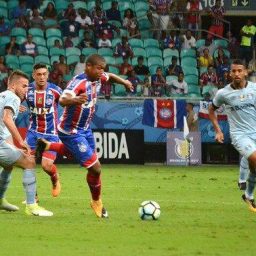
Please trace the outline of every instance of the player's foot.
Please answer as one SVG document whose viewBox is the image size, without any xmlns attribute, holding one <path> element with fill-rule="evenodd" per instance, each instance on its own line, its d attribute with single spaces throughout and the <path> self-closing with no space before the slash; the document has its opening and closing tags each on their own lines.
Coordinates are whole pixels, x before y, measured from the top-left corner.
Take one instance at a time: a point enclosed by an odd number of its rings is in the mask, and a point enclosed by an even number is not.
<svg viewBox="0 0 256 256">
<path fill-rule="evenodd" d="M 101 199 L 100 199 L 96 201 L 94 200 L 92 200 L 90 206 L 91 204 L 91 207 L 97 216 L 97 217 L 102 218 L 106 218 L 108 217 L 108 213 L 104 207 L 103 206 Z"/>
<path fill-rule="evenodd" d="M 59 179 L 58 179 L 54 182 L 52 182 L 52 196 L 55 197 L 56 197 L 60 194 L 61 190 L 61 185 Z"/>
<path fill-rule="evenodd" d="M 255 199 L 248 199 L 245 195 L 244 193 L 242 196 L 243 201 L 248 204 L 250 210 L 254 212 L 256 212 L 256 206 L 254 200 Z"/>
<path fill-rule="evenodd" d="M 20 208 L 12 204 L 10 204 L 5 198 L 1 198 L 3 199 L 0 199 L 0 210 L 11 211 L 18 211 L 19 209 Z"/>
<path fill-rule="evenodd" d="M 34 204 L 27 204 L 25 210 L 25 212 L 27 215 L 31 215 L 43 217 L 48 217 L 53 216 L 53 213 L 52 212 L 47 210 L 42 207 L 41 207 L 36 203 Z"/>
<path fill-rule="evenodd" d="M 238 182 L 238 186 L 240 190 L 245 191 L 246 189 L 246 182 Z"/>
<path fill-rule="evenodd" d="M 35 152 L 36 159 L 42 160 L 40 159 L 42 159 L 42 155 L 45 150 L 48 150 L 49 146 L 49 142 L 46 140 L 42 138 L 40 138 L 37 140 Z"/>
</svg>

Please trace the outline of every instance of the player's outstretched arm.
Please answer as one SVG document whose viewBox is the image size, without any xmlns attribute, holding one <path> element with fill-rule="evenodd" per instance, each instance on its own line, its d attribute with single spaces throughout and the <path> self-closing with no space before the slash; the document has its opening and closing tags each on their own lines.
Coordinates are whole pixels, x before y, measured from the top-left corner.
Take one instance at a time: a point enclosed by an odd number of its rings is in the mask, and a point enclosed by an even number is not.
<svg viewBox="0 0 256 256">
<path fill-rule="evenodd" d="M 122 84 L 128 89 L 131 91 L 135 90 L 134 89 L 133 85 L 132 84 L 129 80 L 126 80 L 120 77 L 119 76 L 112 73 L 108 73 L 109 77 L 109 79 L 112 83 L 113 82 L 117 83 Z"/>
<path fill-rule="evenodd" d="M 83 93 L 79 95 L 74 95 L 71 93 L 65 93 L 65 90 L 62 96 L 61 94 L 61 96 L 59 100 L 60 105 L 64 107 L 65 106 L 77 105 L 81 105 L 87 103 L 88 97 L 85 93 Z"/>
<path fill-rule="evenodd" d="M 215 113 L 215 109 L 213 105 L 211 103 L 209 106 L 209 118 L 211 121 L 213 125 L 215 132 L 216 132 L 215 139 L 217 142 L 222 143 L 224 142 L 224 136 L 218 123 L 217 117 L 216 117 Z"/>
</svg>

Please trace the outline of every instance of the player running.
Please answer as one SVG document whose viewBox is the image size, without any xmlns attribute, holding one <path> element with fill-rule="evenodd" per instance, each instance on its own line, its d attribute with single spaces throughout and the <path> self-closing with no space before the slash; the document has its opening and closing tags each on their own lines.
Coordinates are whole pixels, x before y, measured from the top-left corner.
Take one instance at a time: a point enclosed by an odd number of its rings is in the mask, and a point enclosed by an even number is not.
<svg viewBox="0 0 256 256">
<path fill-rule="evenodd" d="M 52 150 L 62 154 L 71 154 L 81 166 L 87 168 L 87 181 L 92 197 L 91 206 L 97 216 L 101 218 L 108 217 L 108 214 L 103 205 L 101 198 L 101 166 L 96 153 L 94 137 L 90 126 L 90 122 L 93 116 L 97 99 L 97 93 L 99 92 L 102 82 L 109 80 L 118 83 L 122 84 L 128 89 L 132 91 L 133 87 L 130 81 L 125 80 L 114 74 L 110 73 L 103 73 L 106 66 L 105 59 L 99 55 L 95 54 L 89 56 L 86 62 L 85 73 L 76 76 L 71 80 L 61 96 L 59 102 L 64 107 L 64 111 L 61 117 L 58 127 L 58 131 L 59 137 L 62 143 L 50 143 L 43 139 L 39 140 L 38 143 L 36 155 L 40 157 L 44 150 Z"/>
<path fill-rule="evenodd" d="M 234 60 L 231 66 L 231 72 L 232 82 L 222 89 L 220 89 L 214 97 L 212 105 L 209 106 L 209 117 L 213 124 L 216 134 L 215 138 L 219 143 L 223 143 L 224 137 L 215 115 L 214 111 L 223 104 L 225 104 L 225 109 L 227 113 L 230 127 L 230 134 L 232 143 L 239 153 L 248 160 L 250 172 L 248 177 L 246 190 L 242 197 L 243 200 L 249 205 L 249 209 L 256 213 L 256 207 L 254 200 L 253 192 L 255 187 L 256 177 L 256 110 L 255 106 L 256 98 L 256 84 L 246 80 L 247 74 L 247 70 L 241 60 Z"/>
<path fill-rule="evenodd" d="M 47 82 L 49 73 L 46 64 L 34 64 L 32 76 L 34 80 L 29 86 L 26 99 L 28 107 L 30 111 L 30 125 L 26 137 L 26 141 L 32 150 L 33 155 L 36 147 L 37 139 L 44 138 L 51 142 L 57 142 L 59 141 L 57 129 L 58 121 L 58 104 L 60 96 L 62 91 L 59 87 L 52 83 Z M 52 151 L 45 151 L 42 156 L 41 163 L 43 170 L 50 176 L 52 184 L 52 196 L 56 197 L 60 194 L 61 188 L 59 177 L 56 166 L 54 162 L 56 158 L 56 152 Z"/>
</svg>

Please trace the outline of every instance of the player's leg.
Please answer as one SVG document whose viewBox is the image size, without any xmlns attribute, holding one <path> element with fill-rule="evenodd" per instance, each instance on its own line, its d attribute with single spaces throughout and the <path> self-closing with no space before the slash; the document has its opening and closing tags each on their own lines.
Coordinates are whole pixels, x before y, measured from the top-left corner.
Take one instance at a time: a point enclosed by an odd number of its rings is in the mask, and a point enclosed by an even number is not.
<svg viewBox="0 0 256 256">
<path fill-rule="evenodd" d="M 246 188 L 246 184 L 249 173 L 249 169 L 248 160 L 244 157 L 242 157 L 240 161 L 239 171 L 239 175 L 238 186 L 240 190 L 245 190 Z"/>
</svg>

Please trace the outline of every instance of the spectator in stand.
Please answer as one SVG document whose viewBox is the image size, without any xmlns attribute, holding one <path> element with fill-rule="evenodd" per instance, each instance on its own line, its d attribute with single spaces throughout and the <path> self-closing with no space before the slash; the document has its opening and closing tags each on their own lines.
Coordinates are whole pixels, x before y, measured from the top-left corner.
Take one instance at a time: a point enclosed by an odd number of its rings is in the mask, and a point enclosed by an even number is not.
<svg viewBox="0 0 256 256">
<path fill-rule="evenodd" d="M 109 23 L 106 17 L 103 17 L 102 20 L 102 22 L 99 22 L 96 26 L 96 35 L 100 38 L 102 38 L 102 35 L 105 34 L 107 39 L 108 39 L 112 40 L 114 37 L 114 32 L 112 31 L 116 31 L 118 33 L 120 32 L 119 28 L 114 25 Z"/>
<path fill-rule="evenodd" d="M 65 61 L 65 57 L 64 55 L 60 55 L 59 57 L 59 61 L 56 66 L 56 67 L 60 74 L 61 73 L 64 77 L 64 75 L 68 75 L 70 73 L 69 66 L 65 63 L 66 59 Z"/>
<path fill-rule="evenodd" d="M 214 59 L 214 65 L 216 69 L 219 65 L 220 65 L 224 63 L 225 52 L 224 51 L 222 47 L 220 47 L 215 51 L 217 51 L 217 55 Z"/>
<path fill-rule="evenodd" d="M 138 24 L 133 12 L 132 9 L 126 9 L 124 13 L 123 26 L 123 27 L 127 29 L 128 32 L 130 37 L 134 37 L 139 34 L 138 28 Z"/>
<path fill-rule="evenodd" d="M 17 19 L 21 17 L 21 16 L 25 16 L 26 18 L 27 13 L 26 0 L 19 0 L 19 2 L 18 6 L 13 9 L 12 13 L 12 17 L 13 19 Z"/>
<path fill-rule="evenodd" d="M 151 85 L 149 81 L 149 79 L 150 78 L 146 77 L 144 79 L 142 91 L 143 91 L 143 96 L 146 97 L 151 96 Z"/>
<path fill-rule="evenodd" d="M 77 75 L 83 73 L 85 69 L 85 55 L 83 54 L 82 53 L 79 57 L 79 62 L 77 62 L 76 66 L 75 64 L 74 75 Z"/>
<path fill-rule="evenodd" d="M 19 44 L 16 43 L 16 38 L 15 36 L 11 36 L 10 42 L 6 44 L 5 49 L 6 56 L 7 54 L 12 55 L 20 55 L 21 51 L 20 53 L 20 49 Z"/>
<path fill-rule="evenodd" d="M 138 77 L 137 76 L 136 72 L 133 70 L 131 70 L 128 74 L 127 80 L 129 80 L 132 84 L 134 89 L 133 91 L 127 90 L 128 95 L 133 95 L 137 93 L 137 88 L 139 84 L 143 84 L 142 83 Z"/>
<path fill-rule="evenodd" d="M 240 59 L 245 60 L 246 67 L 248 67 L 248 65 L 253 55 L 253 37 L 254 37 L 256 32 L 256 28 L 253 24 L 252 20 L 250 19 L 248 19 L 246 25 L 242 27 L 241 31 L 240 32 L 241 37 L 240 52 Z"/>
<path fill-rule="evenodd" d="M 228 49 L 230 53 L 230 58 L 233 59 L 238 59 L 239 57 L 239 43 L 236 37 L 234 36 L 233 35 L 231 31 L 228 31 L 226 35 L 226 37 L 228 40 Z"/>
<path fill-rule="evenodd" d="M 209 53 L 212 57 L 216 49 L 216 47 L 213 43 L 212 40 L 207 38 L 206 40 L 205 38 L 205 45 L 199 47 L 197 50 L 199 56 L 203 55 L 203 53 L 204 49 L 208 49 L 209 51 Z"/>
<path fill-rule="evenodd" d="M 194 36 L 192 34 L 191 30 L 187 30 L 185 34 L 181 36 L 181 41 L 183 42 L 182 45 L 182 49 L 188 49 L 195 48 L 196 46 L 196 40 Z"/>
<path fill-rule="evenodd" d="M 95 44 L 88 31 L 85 31 L 84 34 L 84 36 L 82 40 L 78 46 L 80 49 L 85 48 L 91 47 L 95 47 Z"/>
<path fill-rule="evenodd" d="M 216 72 L 215 73 L 214 68 L 211 64 L 209 67 L 208 65 L 207 72 L 202 73 L 200 77 L 200 86 L 201 88 L 208 85 L 215 86 L 217 87 L 218 85 L 218 80 Z"/>
<path fill-rule="evenodd" d="M 18 27 L 23 28 L 27 30 L 30 28 L 29 23 L 29 22 L 26 16 L 21 16 L 19 17 L 15 20 L 15 22 L 14 27 Z"/>
<path fill-rule="evenodd" d="M 0 93 L 6 90 L 8 86 L 8 78 L 11 74 L 13 71 L 13 69 L 11 68 L 7 68 L 8 75 L 1 81 L 0 82 Z"/>
<path fill-rule="evenodd" d="M 226 85 L 231 83 L 232 81 L 232 79 L 230 75 L 230 69 L 229 71 L 225 70 L 222 76 L 222 77 L 219 78 L 219 83 L 218 87 L 219 89 L 225 87 Z"/>
<path fill-rule="evenodd" d="M 95 2 L 95 6 L 91 11 L 91 15 L 90 15 L 93 21 L 93 18 L 96 16 L 101 19 L 102 17 L 106 17 L 106 13 L 103 9 L 102 11 L 101 4 L 102 6 L 101 0 L 96 0 Z"/>
<path fill-rule="evenodd" d="M 63 17 L 65 19 L 69 19 L 71 17 L 76 17 L 76 9 L 75 11 L 74 7 L 72 3 L 70 3 L 67 8 L 64 12 Z"/>
<path fill-rule="evenodd" d="M 149 73 L 149 68 L 145 65 L 144 64 L 144 58 L 143 56 L 139 56 L 137 59 L 137 63 L 139 63 L 135 66 L 134 67 L 134 71 L 135 71 L 137 75 L 142 75 L 149 76 L 150 72 Z"/>
<path fill-rule="evenodd" d="M 76 16 L 72 15 L 70 15 L 67 21 L 63 22 L 63 23 L 61 28 L 62 34 L 64 37 L 71 36 L 72 38 L 80 36 L 79 35 L 80 25 L 81 24 L 76 21 L 75 20 Z"/>
<path fill-rule="evenodd" d="M 216 65 L 216 70 L 217 76 L 219 80 L 223 80 L 224 76 L 224 73 L 227 72 L 229 73 L 230 71 L 231 66 L 230 68 L 229 58 L 226 56 L 224 56 L 223 61 L 223 63 L 220 63 L 217 67 Z"/>
<path fill-rule="evenodd" d="M 125 58 L 125 57 L 129 58 L 133 58 L 134 54 L 126 36 L 122 36 L 121 42 L 116 45 L 114 55 L 116 57 L 121 57 Z"/>
<path fill-rule="evenodd" d="M 32 11 L 32 16 L 31 16 L 29 21 L 30 25 L 30 27 L 35 28 L 39 28 L 43 30 L 44 28 L 44 21 L 42 17 L 41 17 L 38 9 L 37 8 L 33 8 Z"/>
<path fill-rule="evenodd" d="M 41 3 L 41 0 L 26 0 L 26 5 L 27 9 L 33 9 L 35 6 L 35 8 L 39 8 Z"/>
<path fill-rule="evenodd" d="M 106 16 L 108 20 L 115 20 L 120 22 L 121 25 L 122 23 L 120 10 L 119 12 L 118 7 L 118 2 L 116 1 L 112 1 L 111 6 L 111 8 L 106 11 Z"/>
<path fill-rule="evenodd" d="M 5 59 L 4 56 L 0 56 L 0 73 L 7 73 L 8 71 L 8 69 L 5 63 Z"/>
<path fill-rule="evenodd" d="M 53 3 L 51 2 L 50 1 L 47 5 L 47 6 L 43 12 L 43 16 L 44 20 L 50 19 L 57 20 L 57 12 L 55 7 Z"/>
<path fill-rule="evenodd" d="M 91 25 L 92 25 L 92 21 L 89 15 L 87 10 L 82 8 L 79 8 L 78 10 L 78 14 L 75 20 L 76 21 L 81 24 L 81 29 L 85 29 L 86 30 L 90 29 Z"/>
<path fill-rule="evenodd" d="M 197 132 L 198 130 L 198 117 L 196 113 L 194 112 L 193 107 L 194 109 L 194 104 L 190 103 L 187 103 L 186 106 L 187 114 L 187 118 L 186 116 L 189 132 Z"/>
<path fill-rule="evenodd" d="M 178 80 L 174 79 L 167 85 L 166 91 L 167 95 L 178 95 L 183 96 L 188 94 L 188 85 L 184 79 L 184 74 L 183 72 L 179 72 L 178 76 Z"/>
<path fill-rule="evenodd" d="M 106 34 L 103 33 L 103 34 L 99 40 L 98 43 L 98 48 L 112 48 L 112 44 L 110 40 L 108 39 Z"/>
<path fill-rule="evenodd" d="M 57 84 L 58 78 L 59 75 L 63 75 L 62 74 L 59 70 L 57 64 L 58 66 L 58 62 L 56 61 L 54 61 L 52 65 L 52 68 L 49 74 L 49 78 L 50 82 L 55 83 L 53 84 Z"/>
<path fill-rule="evenodd" d="M 169 65 L 169 66 L 166 73 L 168 74 L 166 75 L 177 76 L 178 76 L 182 71 L 183 73 L 182 68 L 180 65 L 179 66 L 177 62 L 178 58 L 176 56 L 172 56 L 171 65 Z"/>
<path fill-rule="evenodd" d="M 191 0 L 187 2 L 187 4 L 186 9 L 188 13 L 187 17 L 188 29 L 195 31 L 199 29 L 200 16 L 199 16 L 201 11 L 203 10 L 202 5 L 200 1 L 201 0 Z"/>
<path fill-rule="evenodd" d="M 64 41 L 64 48 L 69 48 L 74 46 L 72 39 L 70 36 L 67 36 Z"/>
<path fill-rule="evenodd" d="M 58 39 L 57 38 L 54 42 L 54 46 L 52 47 L 56 48 L 63 49 L 63 47 L 60 40 Z"/>
<path fill-rule="evenodd" d="M 10 32 L 10 28 L 11 29 L 9 24 L 6 22 L 5 23 L 5 19 L 4 16 L 0 16 L 0 36 L 9 36 Z"/>
<path fill-rule="evenodd" d="M 207 67 L 211 65 L 214 65 L 214 61 L 212 56 L 209 53 L 209 51 L 206 47 L 203 51 L 203 55 L 199 57 L 199 67 Z"/>
<path fill-rule="evenodd" d="M 99 25 L 103 22 L 103 19 L 106 19 L 107 21 L 106 14 L 103 10 L 102 10 L 100 6 L 98 6 L 94 9 L 96 10 L 93 10 L 91 15 L 92 21 L 92 23 L 95 27 Z"/>
<path fill-rule="evenodd" d="M 21 47 L 21 53 L 24 55 L 28 55 L 34 57 L 38 55 L 38 53 L 37 44 L 33 42 L 33 36 L 30 34 L 28 34 L 27 39 L 27 41 L 22 44 Z"/>
<path fill-rule="evenodd" d="M 102 85 L 100 89 L 100 94 L 104 95 L 105 97 L 105 99 L 109 100 L 111 96 L 112 86 L 111 82 L 109 80 L 107 81 L 103 80 L 105 81 L 102 81 L 101 85 L 102 83 Z M 109 72 L 109 65 L 107 64 L 104 70 L 104 72 Z"/>
<path fill-rule="evenodd" d="M 128 58 L 129 57 L 124 57 L 123 59 L 123 63 L 120 65 L 119 70 L 120 75 L 128 75 L 133 69 L 132 65 L 130 63 L 129 65 Z"/>
<path fill-rule="evenodd" d="M 167 48 L 180 50 L 181 46 L 181 44 L 180 37 L 176 35 L 176 31 L 175 30 L 171 30 L 170 33 L 170 35 L 165 37 L 164 42 L 164 46 L 165 50 Z"/>
<path fill-rule="evenodd" d="M 161 67 L 157 67 L 156 72 L 155 74 L 151 76 L 151 80 L 152 96 L 160 97 L 164 94 L 166 87 L 166 80 L 163 74 L 162 69 Z"/>
<path fill-rule="evenodd" d="M 170 18 L 169 13 L 170 6 L 172 2 L 172 0 L 153 0 L 152 3 L 153 10 L 151 14 L 152 15 L 153 25 L 154 29 L 158 30 L 155 36 L 158 40 L 160 37 L 160 32 L 163 30 L 167 30 Z"/>
<path fill-rule="evenodd" d="M 63 91 L 65 89 L 67 84 L 65 80 L 64 79 L 62 74 L 59 74 L 57 77 L 56 85 L 59 86 Z"/>
<path fill-rule="evenodd" d="M 223 37 L 224 30 L 224 26 L 223 22 L 225 11 L 224 7 L 221 6 L 221 0 L 216 0 L 215 5 L 209 10 L 209 14 L 212 18 L 212 23 L 210 27 L 209 28 L 208 38 L 211 39 L 216 36 L 219 37 Z"/>
</svg>

